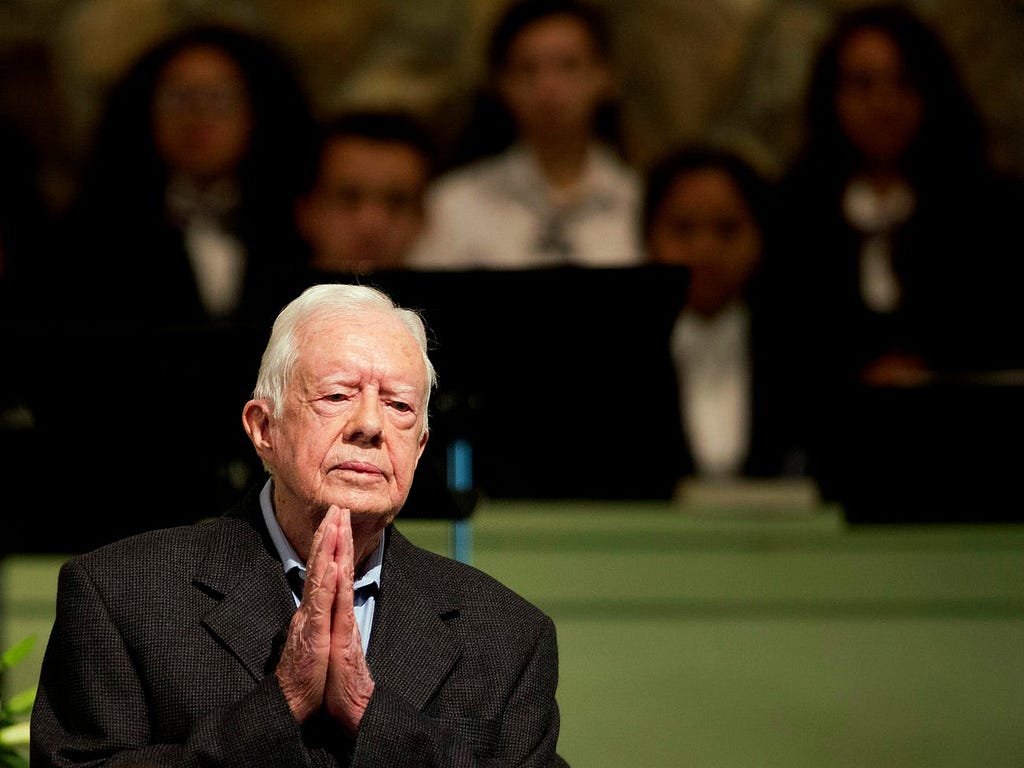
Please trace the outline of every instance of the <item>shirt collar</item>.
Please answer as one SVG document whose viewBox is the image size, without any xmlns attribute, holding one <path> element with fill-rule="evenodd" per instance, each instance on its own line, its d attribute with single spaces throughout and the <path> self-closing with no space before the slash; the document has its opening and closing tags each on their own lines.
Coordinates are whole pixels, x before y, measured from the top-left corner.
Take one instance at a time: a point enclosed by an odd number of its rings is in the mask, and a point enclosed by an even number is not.
<svg viewBox="0 0 1024 768">
<path fill-rule="evenodd" d="M 597 211 L 614 205 L 618 191 L 631 172 L 616 158 L 612 151 L 603 145 L 595 142 L 589 148 L 583 175 L 580 182 L 581 198 L 574 207 Z M 518 143 L 507 149 L 499 161 L 504 165 L 503 174 L 499 181 L 505 195 L 510 195 L 528 206 L 546 209 L 549 204 L 547 186 L 535 156 L 525 145 Z"/>
<path fill-rule="evenodd" d="M 380 586 L 385 538 L 386 534 L 382 533 L 377 547 L 367 560 L 366 567 L 362 575 L 357 578 L 354 583 L 354 589 L 357 593 L 364 588 L 372 586 L 374 590 L 379 591 Z"/>
<path fill-rule="evenodd" d="M 272 498 L 272 479 L 268 479 L 260 493 L 260 506 L 267 529 L 286 573 L 297 566 L 304 577 L 306 570 L 305 565 L 287 539 L 274 513 Z M 382 533 L 377 549 L 368 558 L 364 572 L 354 581 L 354 589 L 357 591 L 372 584 L 379 590 L 383 558 L 385 537 Z"/>
<path fill-rule="evenodd" d="M 260 506 L 267 529 L 286 573 L 296 566 L 305 574 L 305 565 L 293 548 L 282 530 L 274 512 L 272 498 L 272 479 L 268 479 L 260 494 Z"/>
</svg>

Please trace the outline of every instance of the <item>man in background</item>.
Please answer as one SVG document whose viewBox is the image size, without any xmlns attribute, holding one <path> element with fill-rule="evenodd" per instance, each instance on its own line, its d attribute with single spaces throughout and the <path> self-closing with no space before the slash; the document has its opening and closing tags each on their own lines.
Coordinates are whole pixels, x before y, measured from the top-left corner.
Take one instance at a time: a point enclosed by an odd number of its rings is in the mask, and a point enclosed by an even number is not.
<svg viewBox="0 0 1024 768">
<path fill-rule="evenodd" d="M 402 111 L 351 111 L 327 121 L 322 127 L 317 166 L 307 189 L 295 206 L 295 219 L 298 232 L 309 247 L 309 269 L 315 273 L 358 274 L 405 267 L 406 256 L 420 236 L 424 226 L 424 197 L 432 175 L 434 148 L 432 138 L 422 124 L 412 115 Z"/>
</svg>

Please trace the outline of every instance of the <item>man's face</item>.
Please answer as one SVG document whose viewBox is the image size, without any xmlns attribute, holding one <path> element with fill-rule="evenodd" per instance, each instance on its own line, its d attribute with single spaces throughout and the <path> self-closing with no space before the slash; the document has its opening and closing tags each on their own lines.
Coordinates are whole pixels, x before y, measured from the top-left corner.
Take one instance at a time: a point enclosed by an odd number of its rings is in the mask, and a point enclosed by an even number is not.
<svg viewBox="0 0 1024 768">
<path fill-rule="evenodd" d="M 424 427 L 428 380 L 421 353 L 413 336 L 399 320 L 378 311 L 357 316 L 349 316 L 308 324 L 301 334 L 303 348 L 287 390 L 281 419 L 270 418 L 267 443 L 257 452 L 274 466 L 276 491 L 292 507 L 315 515 L 333 503 L 352 510 L 353 524 L 381 529 L 396 516 L 408 496 L 417 463 L 428 439 Z"/>
<path fill-rule="evenodd" d="M 428 179 L 427 160 L 415 149 L 405 144 L 355 137 L 333 139 L 325 148 L 315 189 L 299 202 L 296 211 L 296 224 L 312 250 L 312 266 L 331 271 L 359 272 L 400 267 L 422 231 L 424 223 L 424 200 Z"/>
</svg>

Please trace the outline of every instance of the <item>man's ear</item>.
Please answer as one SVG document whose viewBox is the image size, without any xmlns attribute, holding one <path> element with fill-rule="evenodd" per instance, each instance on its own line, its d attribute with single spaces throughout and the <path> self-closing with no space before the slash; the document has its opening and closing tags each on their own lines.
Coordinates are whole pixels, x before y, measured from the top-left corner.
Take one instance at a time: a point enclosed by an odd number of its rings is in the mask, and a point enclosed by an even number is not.
<svg viewBox="0 0 1024 768">
<path fill-rule="evenodd" d="M 271 416 L 269 403 L 265 400 L 254 400 L 247 401 L 243 409 L 242 416 L 243 428 L 254 446 L 259 457 L 265 460 L 273 451 L 273 447 L 270 429 Z"/>
<path fill-rule="evenodd" d="M 417 462 L 422 455 L 428 441 L 429 435 L 429 430 L 424 430 L 419 442 L 419 447 L 417 457 Z"/>
</svg>

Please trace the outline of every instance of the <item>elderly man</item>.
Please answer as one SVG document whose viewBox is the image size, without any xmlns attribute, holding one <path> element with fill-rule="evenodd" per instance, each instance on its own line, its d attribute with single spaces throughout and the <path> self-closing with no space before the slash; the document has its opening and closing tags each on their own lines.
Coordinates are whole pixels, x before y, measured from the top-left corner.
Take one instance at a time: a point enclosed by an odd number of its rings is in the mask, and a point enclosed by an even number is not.
<svg viewBox="0 0 1024 768">
<path fill-rule="evenodd" d="M 427 407 L 435 376 L 421 319 L 370 287 L 337 284 L 312 286 L 280 312 L 264 353 L 253 397 L 243 408 L 243 425 L 270 477 L 228 514 L 211 522 L 145 533 L 68 560 L 60 573 L 56 620 L 45 656 L 31 727 L 32 766 L 110 765 L 165 766 L 558 766 L 557 647 L 553 622 L 536 608 L 479 570 L 412 546 L 392 525 L 407 496 L 427 438 Z"/>
</svg>

